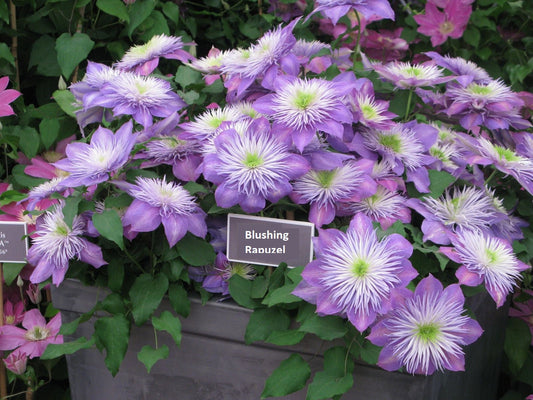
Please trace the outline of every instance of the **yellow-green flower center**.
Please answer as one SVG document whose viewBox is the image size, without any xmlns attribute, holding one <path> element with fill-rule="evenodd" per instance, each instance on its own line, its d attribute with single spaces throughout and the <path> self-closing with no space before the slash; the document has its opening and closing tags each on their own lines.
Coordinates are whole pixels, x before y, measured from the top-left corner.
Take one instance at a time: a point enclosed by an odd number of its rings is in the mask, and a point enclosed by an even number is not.
<svg viewBox="0 0 533 400">
<path fill-rule="evenodd" d="M 402 145 L 401 138 L 397 135 L 381 135 L 379 139 L 379 143 L 383 146 L 389 148 L 395 152 L 395 153 L 399 153 L 401 150 L 401 143 Z"/>
<path fill-rule="evenodd" d="M 493 92 L 491 88 L 487 86 L 484 86 L 474 83 L 468 87 L 468 89 L 472 94 L 486 96 L 490 95 Z"/>
<path fill-rule="evenodd" d="M 50 330 L 44 327 L 36 326 L 26 332 L 25 337 L 28 341 L 40 341 L 45 339 L 49 337 L 50 333 Z"/>
<path fill-rule="evenodd" d="M 362 259 L 356 259 L 353 263 L 351 267 L 351 271 L 355 277 L 360 278 L 361 278 L 365 277 L 368 272 L 370 266 L 368 262 Z"/>
<path fill-rule="evenodd" d="M 301 110 L 306 110 L 313 102 L 315 98 L 315 95 L 311 93 L 307 93 L 305 92 L 299 91 L 296 96 L 294 100 L 294 106 Z"/>
<path fill-rule="evenodd" d="M 361 106 L 361 110 L 363 114 L 363 116 L 367 119 L 374 119 L 377 117 L 377 113 L 375 109 L 370 105 L 366 104 Z"/>
<path fill-rule="evenodd" d="M 263 165 L 263 159 L 258 155 L 254 153 L 248 153 L 243 163 L 247 168 L 252 169 L 256 168 L 262 165 Z"/>
<path fill-rule="evenodd" d="M 336 170 L 332 170 L 330 171 L 318 171 L 316 175 L 317 181 L 321 187 L 326 189 L 330 187 L 336 174 Z"/>
<path fill-rule="evenodd" d="M 500 159 L 500 160 L 513 161 L 519 161 L 520 157 L 515 154 L 514 151 L 498 146 L 494 146 L 495 149 Z"/>
<path fill-rule="evenodd" d="M 411 67 L 407 67 L 404 71 L 406 75 L 411 76 L 418 77 L 422 75 L 423 73 L 422 69 L 412 66 Z"/>
<path fill-rule="evenodd" d="M 424 324 L 418 324 L 416 331 L 416 336 L 423 341 L 427 343 L 432 343 L 436 342 L 438 338 L 440 333 L 440 329 L 438 325 L 434 323 L 426 323 Z"/>
</svg>

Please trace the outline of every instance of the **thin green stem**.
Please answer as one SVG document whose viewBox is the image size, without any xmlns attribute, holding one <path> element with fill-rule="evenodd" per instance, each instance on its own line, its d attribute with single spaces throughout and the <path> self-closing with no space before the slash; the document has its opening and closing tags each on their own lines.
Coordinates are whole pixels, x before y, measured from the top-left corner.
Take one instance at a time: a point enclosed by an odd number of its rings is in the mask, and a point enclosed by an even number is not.
<svg viewBox="0 0 533 400">
<path fill-rule="evenodd" d="M 154 333 L 154 339 L 155 345 L 155 349 L 158 349 L 158 340 L 157 331 L 155 327 L 153 327 Z"/>
<path fill-rule="evenodd" d="M 404 121 L 408 121 L 408 117 L 409 119 L 411 105 L 413 94 L 414 89 L 412 87 L 410 90 L 409 88 L 409 93 L 405 112 Z"/>
<path fill-rule="evenodd" d="M 126 247 L 125 246 L 123 250 L 126 255 L 132 262 L 135 265 L 139 268 L 142 273 L 144 273 L 146 272 L 136 259 L 130 254 Z"/>
<path fill-rule="evenodd" d="M 499 170 L 494 169 L 490 176 L 489 176 L 485 182 L 486 186 L 489 186 L 490 181 L 495 177 L 498 171 Z"/>
</svg>

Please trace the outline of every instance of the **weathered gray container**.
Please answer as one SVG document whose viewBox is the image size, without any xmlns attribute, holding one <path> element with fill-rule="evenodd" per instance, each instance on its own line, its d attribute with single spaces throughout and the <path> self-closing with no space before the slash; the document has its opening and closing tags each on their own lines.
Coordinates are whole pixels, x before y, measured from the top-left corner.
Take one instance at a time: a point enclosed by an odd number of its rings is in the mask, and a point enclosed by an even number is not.
<svg viewBox="0 0 533 400">
<path fill-rule="evenodd" d="M 154 344 L 154 332 L 152 326 L 133 327 L 128 351 L 118 374 L 113 378 L 104 365 L 104 356 L 96 349 L 82 350 L 67 357 L 72 400 L 171 400 L 259 400 L 265 381 L 272 371 L 294 351 L 298 351 L 310 364 L 314 372 L 322 368 L 322 359 L 316 355 L 324 343 L 309 334 L 299 346 L 283 348 L 262 344 L 246 345 L 243 339 L 250 311 L 230 303 L 210 303 L 204 306 L 192 299 L 191 316 L 182 320 L 183 342 L 178 349 L 168 334 L 158 334 L 159 343 L 170 347 L 170 358 L 157 362 L 149 375 L 135 355 L 145 344 Z M 470 306 L 485 331 L 479 340 L 466 348 L 466 372 L 437 373 L 429 377 L 387 372 L 371 366 L 357 365 L 354 372 L 354 387 L 342 398 L 348 400 L 496 400 L 500 361 L 502 352 L 507 311 L 505 307 L 497 310 L 490 297 L 478 295 L 470 299 Z M 70 321 L 92 308 L 98 299 L 106 296 L 102 292 L 74 281 L 66 281 L 52 293 L 54 305 L 62 312 L 64 322 Z M 93 328 L 89 322 L 79 326 L 76 336 L 91 336 Z M 304 400 L 307 393 L 303 390 L 283 398 L 289 400 Z M 161 309 L 172 309 L 166 302 Z"/>
</svg>

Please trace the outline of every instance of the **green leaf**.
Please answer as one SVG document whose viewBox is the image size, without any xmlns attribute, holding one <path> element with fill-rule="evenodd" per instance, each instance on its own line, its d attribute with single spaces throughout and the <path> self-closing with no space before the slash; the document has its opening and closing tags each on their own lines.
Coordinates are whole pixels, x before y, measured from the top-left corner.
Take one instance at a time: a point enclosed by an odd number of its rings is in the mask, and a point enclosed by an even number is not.
<svg viewBox="0 0 533 400">
<path fill-rule="evenodd" d="M 129 22 L 129 18 L 128 11 L 125 4 L 122 0 L 97 0 L 96 5 L 99 9 L 108 14 L 116 17 L 123 21 Z"/>
<path fill-rule="evenodd" d="M 311 374 L 311 370 L 307 362 L 306 363 L 299 354 L 292 354 L 289 358 L 283 361 L 278 368 L 275 369 L 270 377 L 266 381 L 264 389 L 261 395 L 261 400 L 270 397 L 281 397 L 297 391 L 304 387 Z"/>
<path fill-rule="evenodd" d="M 81 61 L 85 60 L 94 46 L 95 42 L 91 40 L 89 36 L 83 33 L 78 32 L 71 36 L 69 33 L 64 33 L 56 39 L 55 49 L 57 52 L 57 60 L 60 66 L 63 76 L 68 80 L 76 67 Z"/>
<path fill-rule="evenodd" d="M 292 294 L 292 292 L 296 287 L 298 283 L 292 283 L 294 284 L 289 284 L 276 289 L 268 294 L 264 299 L 262 303 L 266 305 L 271 306 L 283 303 L 292 303 L 301 301 L 302 299 Z"/>
<path fill-rule="evenodd" d="M 95 335 L 98 342 L 106 351 L 105 364 L 114 377 L 117 373 L 126 353 L 128 346 L 130 330 L 130 323 L 124 315 L 121 314 L 110 317 L 99 318 L 95 323 Z"/>
<path fill-rule="evenodd" d="M 39 149 L 40 142 L 40 138 L 38 132 L 33 128 L 28 126 L 24 127 L 17 126 L 13 128 L 13 133 L 17 134 L 20 139 L 19 144 L 20 148 L 23 152 L 28 158 L 33 158 L 37 153 Z"/>
<path fill-rule="evenodd" d="M 377 364 L 379 356 L 380 353 L 382 348 L 373 344 L 369 341 L 365 341 L 364 345 L 361 348 L 360 354 L 363 361 L 369 364 L 373 365 Z"/>
<path fill-rule="evenodd" d="M 191 234 L 186 234 L 176 245 L 180 255 L 186 263 L 192 266 L 199 266 L 210 265 L 214 263 L 216 256 L 214 249 L 208 242 Z"/>
<path fill-rule="evenodd" d="M 290 323 L 290 318 L 286 312 L 278 308 L 264 308 L 260 309 L 256 309 L 251 315 L 245 333 L 245 339 L 246 345 L 256 341 L 262 341 L 268 338 L 273 331 L 279 331 L 288 330 Z"/>
<path fill-rule="evenodd" d="M 187 291 L 184 287 L 179 284 L 174 283 L 169 286 L 168 294 L 170 303 L 175 312 L 184 317 L 186 317 L 190 314 L 190 302 Z"/>
<path fill-rule="evenodd" d="M 128 9 L 129 19 L 129 23 L 127 29 L 128 36 L 130 37 L 136 28 L 148 18 L 152 12 L 155 6 L 155 0 L 136 0 Z"/>
<path fill-rule="evenodd" d="M 52 96 L 57 103 L 64 112 L 71 117 L 75 117 L 75 112 L 79 107 L 75 104 L 76 102 L 73 93 L 69 90 L 57 90 L 53 92 Z"/>
<path fill-rule="evenodd" d="M 480 32 L 477 28 L 473 27 L 468 27 L 465 31 L 463 35 L 463 37 L 466 43 L 470 44 L 471 46 L 476 47 L 480 44 L 479 43 L 481 36 Z"/>
<path fill-rule="evenodd" d="M 259 301 L 252 298 L 252 291 L 253 285 L 252 281 L 246 279 L 238 275 L 233 275 L 229 280 L 229 290 L 230 294 L 235 302 L 244 307 L 253 309 L 259 306 Z"/>
<path fill-rule="evenodd" d="M 0 1 L 0 18 L 7 24 L 9 24 L 10 23 L 9 18 L 9 13 L 6 1 L 2 1 L 1 3 Z"/>
<path fill-rule="evenodd" d="M 430 196 L 434 198 L 440 197 L 444 192 L 456 179 L 454 176 L 445 171 L 429 170 L 430 188 Z"/>
<path fill-rule="evenodd" d="M 193 69 L 187 66 L 182 65 L 179 66 L 175 76 L 175 81 L 184 89 L 188 87 L 191 84 L 202 82 L 202 76 L 200 72 Z"/>
<path fill-rule="evenodd" d="M 100 302 L 100 308 L 112 314 L 122 314 L 126 313 L 126 310 L 122 296 L 117 293 L 110 293 L 105 299 Z"/>
<path fill-rule="evenodd" d="M 147 321 L 159 305 L 169 286 L 168 278 L 164 274 L 159 274 L 154 277 L 149 274 L 143 274 L 136 278 L 129 292 L 132 304 L 132 314 L 136 324 L 141 325 Z"/>
<path fill-rule="evenodd" d="M 309 386 L 306 400 L 318 400 L 329 399 L 335 396 L 341 395 L 349 390 L 353 385 L 353 377 L 354 363 L 347 356 L 347 349 L 342 346 L 337 346 L 327 350 L 324 354 L 324 371 L 317 372 L 314 377 L 313 381 Z"/>
<path fill-rule="evenodd" d="M 49 344 L 46 348 L 44 352 L 40 357 L 41 360 L 49 360 L 57 358 L 65 355 L 72 354 L 79 350 L 89 348 L 93 346 L 95 342 L 94 337 L 88 340 L 84 337 L 77 338 L 77 340 L 60 344 Z"/>
<path fill-rule="evenodd" d="M 3 263 L 3 267 L 4 279 L 6 285 L 9 286 L 13 283 L 19 274 L 26 264 L 24 263 Z M 0 268 L 2 268 L 2 264 L 0 262 Z"/>
<path fill-rule="evenodd" d="M 83 197 L 77 196 L 70 196 L 65 199 L 65 203 L 62 209 L 65 223 L 70 227 L 72 227 L 73 220 L 78 214 L 78 207 Z"/>
<path fill-rule="evenodd" d="M 95 212 L 92 217 L 93 224 L 99 233 L 104 237 L 112 241 L 118 245 L 120 249 L 124 250 L 123 229 L 122 221 L 120 217 L 116 211 L 111 209 L 107 209 L 100 213 Z"/>
<path fill-rule="evenodd" d="M 178 317 L 174 316 L 169 311 L 165 311 L 161 313 L 160 317 L 152 317 L 152 323 L 155 329 L 159 331 L 164 331 L 170 334 L 177 346 L 180 346 L 181 342 L 181 323 Z"/>
<path fill-rule="evenodd" d="M 270 343 L 281 346 L 285 346 L 294 345 L 301 342 L 305 336 L 306 333 L 295 330 L 289 330 L 279 331 L 275 330 L 263 341 Z"/>
<path fill-rule="evenodd" d="M 107 266 L 108 278 L 108 286 L 111 291 L 117 292 L 121 290 L 124 279 L 125 273 L 124 268 L 124 264 L 122 260 L 116 259 L 112 259 Z"/>
<path fill-rule="evenodd" d="M 346 321 L 340 317 L 334 316 L 327 316 L 321 317 L 315 314 L 303 322 L 299 329 L 302 332 L 312 333 L 325 340 L 331 340 L 343 337 L 347 332 Z"/>
<path fill-rule="evenodd" d="M 28 69 L 36 65 L 38 74 L 45 76 L 57 77 L 62 73 L 57 59 L 57 52 L 55 48 L 56 41 L 51 36 L 45 35 L 40 37 L 33 43 L 28 66 Z"/>
<path fill-rule="evenodd" d="M 43 119 L 39 125 L 39 131 L 42 142 L 45 148 L 48 149 L 55 143 L 58 137 L 60 130 L 60 122 L 56 119 Z"/>
<path fill-rule="evenodd" d="M 169 1 L 162 4 L 162 10 L 165 15 L 168 19 L 172 21 L 176 24 L 178 24 L 180 17 L 180 12 L 179 7 L 178 5 L 174 3 Z"/>
<path fill-rule="evenodd" d="M 3 59 L 7 61 L 14 67 L 15 65 L 15 61 L 13 56 L 8 46 L 4 43 L 0 43 L 0 59 Z"/>
<path fill-rule="evenodd" d="M 168 346 L 164 345 L 156 349 L 155 349 L 148 345 L 144 345 L 137 355 L 138 360 L 144 364 L 146 368 L 148 373 L 150 373 L 151 369 L 156 362 L 162 359 L 166 359 L 169 354 L 169 350 Z"/>
<path fill-rule="evenodd" d="M 512 371 L 518 372 L 524 364 L 528 356 L 529 347 L 531 342 L 531 334 L 526 322 L 518 318 L 510 318 L 507 325 L 505 337 L 504 348 L 505 353 L 509 359 L 509 363 Z"/>
</svg>

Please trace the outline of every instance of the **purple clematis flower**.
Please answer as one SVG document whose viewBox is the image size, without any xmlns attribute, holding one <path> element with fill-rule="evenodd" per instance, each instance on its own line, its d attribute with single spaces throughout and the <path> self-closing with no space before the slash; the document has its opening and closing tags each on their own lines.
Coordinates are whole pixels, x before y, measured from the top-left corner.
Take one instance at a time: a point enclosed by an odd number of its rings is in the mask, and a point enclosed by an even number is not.
<svg viewBox="0 0 533 400">
<path fill-rule="evenodd" d="M 92 136 L 90 144 L 79 142 L 73 142 L 67 145 L 66 150 L 67 158 L 62 159 L 53 164 L 56 167 L 69 173 L 68 177 L 61 181 L 62 187 L 86 185 L 87 186 L 94 185 L 108 180 L 112 174 L 118 171 L 128 160 L 136 141 L 136 135 L 132 133 L 133 122 L 129 121 L 124 124 L 114 133 L 110 130 L 102 127 L 99 127 Z"/>
<path fill-rule="evenodd" d="M 318 227 L 331 223 L 335 217 L 336 213 L 336 205 L 340 202 L 357 201 L 370 196 L 374 194 L 376 190 L 376 183 L 370 178 L 368 174 L 372 169 L 373 163 L 365 160 L 361 162 L 348 162 L 339 167 L 327 170 L 311 170 L 293 183 L 294 190 L 289 197 L 297 204 L 310 204 L 309 221 L 314 223 Z"/>
<path fill-rule="evenodd" d="M 364 126 L 377 129 L 390 129 L 394 124 L 393 119 L 398 115 L 388 111 L 389 105 L 389 101 L 377 100 L 375 97 L 373 86 L 371 81 L 366 78 L 361 78 L 357 80 L 357 86 L 348 96 L 348 102 L 354 115 L 354 122 L 358 122 Z"/>
<path fill-rule="evenodd" d="M 392 299 L 393 305 L 392 310 L 376 324 L 367 338 L 374 344 L 383 348 L 379 356 L 378 365 L 388 371 L 394 371 L 404 366 L 408 373 L 429 375 L 438 370 L 463 371 L 465 361 L 462 346 L 470 344 L 477 340 L 483 331 L 478 322 L 463 314 L 464 310 L 464 296 L 458 284 L 452 284 L 444 289 L 441 283 L 430 274 L 418 284 L 414 293 L 407 290 L 403 291 L 403 295 L 394 294 Z"/>
<path fill-rule="evenodd" d="M 516 282 L 521 279 L 520 272 L 532 267 L 517 259 L 510 243 L 506 240 L 478 231 L 463 231 L 451 236 L 451 241 L 454 247 L 441 247 L 440 251 L 453 261 L 461 264 L 456 274 L 460 284 L 471 286 L 476 286 L 484 282 L 487 290 L 496 303 L 497 307 L 502 307 L 508 294 L 512 292 L 513 286 L 517 286 Z"/>
<path fill-rule="evenodd" d="M 389 1 L 385 0 L 315 0 L 316 7 L 307 18 L 318 12 L 322 12 L 327 17 L 331 19 L 333 24 L 335 25 L 341 17 L 347 14 L 352 8 L 362 15 L 366 18 L 374 17 L 381 17 L 377 19 L 389 19 L 394 20 L 394 12 L 390 5 Z"/>
<path fill-rule="evenodd" d="M 165 80 L 150 76 L 143 76 L 127 72 L 122 72 L 102 87 L 97 97 L 91 98 L 84 97 L 84 105 L 87 107 L 93 107 L 98 106 L 112 109 L 115 116 L 126 115 L 131 115 L 135 121 L 147 128 L 153 124 L 153 117 L 159 117 L 164 118 L 170 116 L 187 105 L 172 89 L 169 83 Z"/>
<path fill-rule="evenodd" d="M 53 283 L 57 286 L 62 282 L 67 271 L 70 260 L 76 258 L 97 268 L 105 264 L 100 247 L 90 242 L 82 236 L 85 232 L 86 222 L 82 216 L 76 216 L 70 228 L 65 221 L 61 203 L 38 218 L 33 243 L 28 252 L 28 262 L 36 267 L 29 279 L 33 283 L 40 283 L 52 276 Z"/>
<path fill-rule="evenodd" d="M 162 223 L 170 247 L 174 246 L 189 230 L 193 235 L 204 238 L 207 233 L 207 228 L 205 220 L 206 214 L 195 202 L 193 197 L 181 185 L 161 179 L 138 177 L 135 185 L 125 185 L 128 192 L 134 199 L 124 215 L 122 221 L 124 226 L 129 228 L 132 232 L 152 232 Z"/>
<path fill-rule="evenodd" d="M 464 85 L 468 85 L 472 82 L 483 83 L 481 84 L 487 83 L 491 80 L 490 75 L 482 68 L 472 62 L 459 57 L 442 56 L 436 52 L 426 52 L 425 54 L 429 57 L 439 66 L 447 69 L 456 76 L 456 80 Z"/>
<path fill-rule="evenodd" d="M 224 296 L 230 295 L 229 288 L 229 280 L 233 275 L 238 275 L 247 280 L 251 280 L 255 277 L 256 273 L 255 269 L 251 265 L 234 262 L 230 262 L 224 253 L 220 252 L 216 256 L 214 268 L 208 271 L 207 274 L 202 283 L 202 287 L 207 291 L 211 293 L 219 293 Z"/>
<path fill-rule="evenodd" d="M 336 76 L 332 81 L 321 79 L 302 79 L 290 77 L 281 77 L 276 80 L 276 93 L 265 95 L 254 102 L 253 106 L 259 112 L 269 116 L 273 119 L 273 128 L 283 138 L 290 138 L 300 152 L 309 144 L 318 130 L 323 131 L 338 138 L 342 138 L 344 130 L 343 123 L 349 123 L 353 122 L 353 117 L 347 106 L 342 101 L 342 97 L 350 91 L 355 80 L 352 73 L 347 73 Z"/>
<path fill-rule="evenodd" d="M 367 329 L 375 320 L 378 315 L 385 314 L 390 308 L 390 296 L 393 288 L 404 288 L 418 273 L 412 266 L 408 259 L 412 253 L 412 245 L 398 233 L 387 236 L 380 241 L 377 237 L 370 219 L 363 214 L 357 214 L 352 219 L 346 233 L 335 229 L 321 230 L 319 237 L 314 239 L 315 251 L 317 258 L 306 266 L 302 273 L 303 281 L 294 289 L 293 294 L 317 305 L 317 314 L 322 315 L 335 315 L 346 316 L 360 333 Z"/>
<path fill-rule="evenodd" d="M 204 157 L 203 170 L 204 177 L 218 186 L 215 192 L 215 198 L 218 206 L 226 208 L 239 204 L 245 212 L 251 213 L 260 211 L 265 207 L 266 201 L 276 202 L 293 191 L 289 180 L 296 179 L 306 173 L 310 167 L 305 158 L 299 155 L 291 153 L 286 145 L 273 136 L 269 129 L 253 131 L 249 130 L 242 134 L 230 129 L 220 134 L 214 141 L 217 153 L 209 153 Z"/>
<path fill-rule="evenodd" d="M 191 45 L 194 43 L 183 43 L 181 37 L 168 36 L 164 35 L 155 35 L 146 44 L 134 46 L 127 51 L 119 62 L 114 65 L 118 69 L 135 72 L 140 75 L 149 75 L 158 65 L 160 57 L 171 59 L 175 59 L 186 62 L 195 58 L 183 49 L 184 45 Z"/>
</svg>

